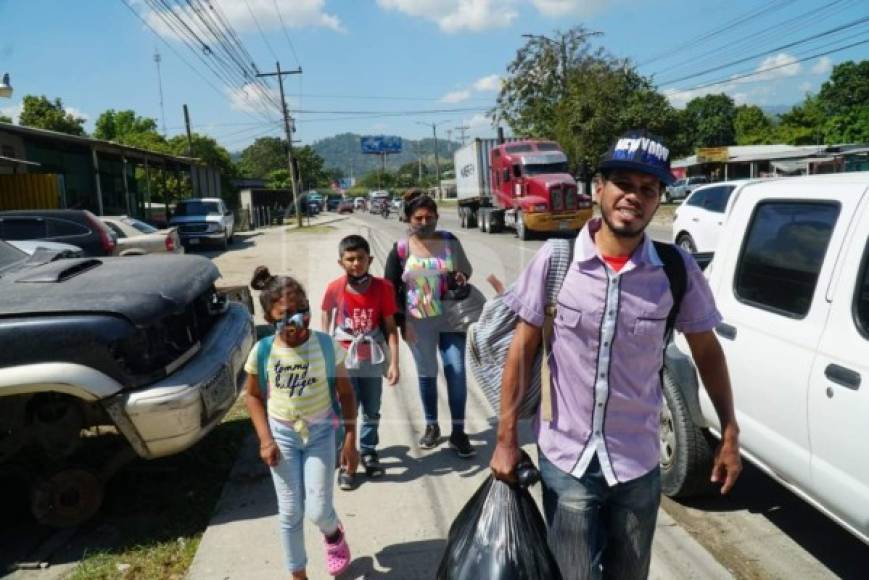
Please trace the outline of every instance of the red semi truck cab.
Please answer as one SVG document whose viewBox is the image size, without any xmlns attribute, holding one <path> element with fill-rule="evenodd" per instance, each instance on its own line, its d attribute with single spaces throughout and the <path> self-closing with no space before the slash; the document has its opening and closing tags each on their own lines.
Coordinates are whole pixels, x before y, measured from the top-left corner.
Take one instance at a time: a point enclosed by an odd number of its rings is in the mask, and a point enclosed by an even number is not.
<svg viewBox="0 0 869 580">
<path fill-rule="evenodd" d="M 525 239 L 533 232 L 548 233 L 577 232 L 593 214 L 591 197 L 578 193 L 577 183 L 569 172 L 567 158 L 557 142 L 543 140 L 517 140 L 498 144 L 492 140 L 477 140 L 468 153 L 456 153 L 456 167 L 459 178 L 460 222 L 467 228 L 477 223 L 482 231 L 495 232 L 502 227 L 514 227 L 520 238 Z"/>
</svg>

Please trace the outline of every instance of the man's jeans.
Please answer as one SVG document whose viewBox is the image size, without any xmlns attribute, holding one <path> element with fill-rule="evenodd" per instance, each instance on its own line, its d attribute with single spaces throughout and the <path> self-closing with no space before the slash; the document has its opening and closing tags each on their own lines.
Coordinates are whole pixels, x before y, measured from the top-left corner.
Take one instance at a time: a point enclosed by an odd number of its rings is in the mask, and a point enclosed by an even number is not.
<svg viewBox="0 0 869 580">
<path fill-rule="evenodd" d="M 373 365 L 367 361 L 360 361 L 360 369 L 349 369 L 348 372 L 358 405 L 362 410 L 362 423 L 360 431 L 360 449 L 362 455 L 374 453 L 379 442 L 378 430 L 379 426 L 383 384 L 382 369 L 383 364 Z"/>
<path fill-rule="evenodd" d="M 557 468 L 540 453 L 539 460 L 543 486 L 543 502 L 546 519 L 549 526 L 549 542 L 565 580 L 644 579 L 648 577 L 652 544 L 660 498 L 660 471 L 658 467 L 640 478 L 609 487 L 602 472 L 598 457 L 594 457 L 584 475 L 577 478 Z"/>
<path fill-rule="evenodd" d="M 325 535 L 332 535 L 340 525 L 333 504 L 334 467 L 336 450 L 335 441 L 335 429 L 330 420 L 309 425 L 309 438 L 305 442 L 296 431 L 280 422 L 270 419 L 270 428 L 281 455 L 279 463 L 271 468 L 278 504 L 278 517 L 283 547 L 288 569 L 292 572 L 305 568 L 307 562 L 303 525 L 305 516 Z"/>
</svg>

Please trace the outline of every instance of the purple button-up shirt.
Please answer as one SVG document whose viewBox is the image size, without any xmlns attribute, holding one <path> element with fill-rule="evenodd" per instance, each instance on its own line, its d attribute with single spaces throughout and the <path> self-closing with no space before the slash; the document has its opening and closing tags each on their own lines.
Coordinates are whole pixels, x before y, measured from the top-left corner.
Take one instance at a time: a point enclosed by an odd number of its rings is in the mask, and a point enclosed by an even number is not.
<svg viewBox="0 0 869 580">
<path fill-rule="evenodd" d="M 640 477 L 655 468 L 660 458 L 659 428 L 662 397 L 660 380 L 666 320 L 673 301 L 663 264 L 647 234 L 624 267 L 618 273 L 605 263 L 592 238 L 600 228 L 600 219 L 590 220 L 577 237 L 572 263 L 559 294 L 553 334 L 552 356 L 553 422 L 537 421 L 536 429 L 539 448 L 551 462 L 564 471 L 581 478 L 596 453 L 607 481 L 610 486 Z M 681 251 L 686 265 L 687 286 L 674 327 L 684 333 L 709 332 L 721 319 L 707 282 L 693 258 Z M 503 299 L 524 321 L 539 327 L 543 324 L 546 301 L 545 284 L 551 250 L 546 245 L 538 252 Z"/>
</svg>

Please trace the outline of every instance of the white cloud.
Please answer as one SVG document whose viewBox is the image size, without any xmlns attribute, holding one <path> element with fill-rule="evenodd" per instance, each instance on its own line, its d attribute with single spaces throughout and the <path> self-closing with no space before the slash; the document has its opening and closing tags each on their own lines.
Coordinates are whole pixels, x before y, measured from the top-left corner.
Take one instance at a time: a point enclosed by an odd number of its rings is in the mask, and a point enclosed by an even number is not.
<svg viewBox="0 0 869 580">
<path fill-rule="evenodd" d="M 464 119 L 461 124 L 467 128 L 467 136 L 471 138 L 478 137 L 489 137 L 493 136 L 495 131 L 493 127 L 493 123 L 492 118 L 480 113 L 478 113 L 467 119 Z"/>
<path fill-rule="evenodd" d="M 795 76 L 801 72 L 802 67 L 795 56 L 785 53 L 779 53 L 779 54 L 765 58 L 754 71 L 759 74 L 749 78 L 752 80 L 772 80 L 778 78 Z"/>
<path fill-rule="evenodd" d="M 502 82 L 501 76 L 494 74 L 479 79 L 473 83 L 473 87 L 475 91 L 482 92 L 496 92 L 500 90 Z"/>
<path fill-rule="evenodd" d="M 452 33 L 463 31 L 478 31 L 509 26 L 519 16 L 515 6 L 516 0 L 377 0 L 377 4 L 383 9 L 396 11 L 412 16 L 436 22 L 443 32 Z"/>
<path fill-rule="evenodd" d="M 453 104 L 462 102 L 467 100 L 471 98 L 472 94 L 470 90 L 464 89 L 447 93 L 441 100 L 442 102 L 449 103 Z"/>
<path fill-rule="evenodd" d="M 828 57 L 824 56 L 811 68 L 811 73 L 817 75 L 826 75 L 832 71 L 833 65 L 832 59 Z"/>
<path fill-rule="evenodd" d="M 289 28 L 321 27 L 340 32 L 346 31 L 338 17 L 325 11 L 325 0 L 277 0 L 277 5 L 280 12 L 280 19 L 276 9 L 275 0 L 212 0 L 212 4 L 217 4 L 220 11 L 236 32 L 245 32 L 257 30 L 257 22 L 266 32 L 282 28 L 281 21 Z M 144 16 L 148 23 L 162 35 L 178 39 L 180 26 L 165 9 L 161 14 L 148 9 Z M 196 33 L 207 43 L 214 42 L 214 36 L 198 19 L 192 18 L 190 12 L 177 7 L 173 8 Z M 167 18 L 172 26 L 167 23 Z"/>
<path fill-rule="evenodd" d="M 467 88 L 459 89 L 449 92 L 441 98 L 441 102 L 453 104 L 466 101 L 472 97 L 475 93 L 486 93 L 499 91 L 501 86 L 502 80 L 499 75 L 493 74 L 479 79 L 475 81 Z"/>
<path fill-rule="evenodd" d="M 20 102 L 16 105 L 4 107 L 0 107 L 0 115 L 6 116 L 12 119 L 13 123 L 18 123 L 20 115 L 23 109 L 23 102 Z"/>
<path fill-rule="evenodd" d="M 280 112 L 275 103 L 279 103 L 279 95 L 277 89 L 263 89 L 258 85 L 248 83 L 241 88 L 227 89 L 226 92 L 229 98 L 231 108 L 238 111 L 253 113 L 261 113 L 265 108 L 276 116 Z M 272 96 L 271 100 L 267 95 Z M 291 107 L 290 102 L 287 107 Z"/>
<path fill-rule="evenodd" d="M 64 111 L 68 114 L 75 116 L 73 117 L 82 118 L 86 123 L 91 117 L 86 113 L 74 107 L 65 106 Z"/>
<path fill-rule="evenodd" d="M 545 16 L 550 17 L 579 16 L 588 16 L 609 4 L 611 0 L 530 0 L 536 9 Z"/>
</svg>

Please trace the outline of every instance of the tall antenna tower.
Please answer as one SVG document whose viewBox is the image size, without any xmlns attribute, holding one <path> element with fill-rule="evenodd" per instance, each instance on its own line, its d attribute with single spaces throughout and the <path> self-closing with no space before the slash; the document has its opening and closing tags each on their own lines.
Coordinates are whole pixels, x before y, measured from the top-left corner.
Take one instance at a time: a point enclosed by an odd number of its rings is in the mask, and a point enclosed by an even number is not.
<svg viewBox="0 0 869 580">
<path fill-rule="evenodd" d="M 155 52 L 153 58 L 156 65 L 158 79 L 159 93 L 159 99 L 161 112 L 162 126 L 162 132 L 165 137 L 166 133 L 166 128 L 162 81 L 160 64 L 162 59 L 158 49 L 155 48 Z"/>
</svg>

